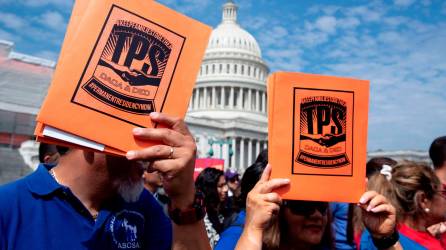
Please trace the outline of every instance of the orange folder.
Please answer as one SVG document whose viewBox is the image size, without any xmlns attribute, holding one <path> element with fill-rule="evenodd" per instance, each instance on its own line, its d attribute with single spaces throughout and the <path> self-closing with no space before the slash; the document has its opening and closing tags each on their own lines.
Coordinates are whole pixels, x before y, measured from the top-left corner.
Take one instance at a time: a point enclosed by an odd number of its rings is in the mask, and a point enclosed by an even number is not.
<svg viewBox="0 0 446 250">
<path fill-rule="evenodd" d="M 35 133 L 37 140 L 59 144 L 83 147 L 112 154 L 123 155 L 129 150 L 150 146 L 157 142 L 137 141 L 130 132 L 136 127 L 155 127 L 148 116 L 152 112 L 160 112 L 180 117 L 184 117 L 211 31 L 210 27 L 174 11 L 154 1 L 99 0 L 95 1 L 76 0 L 56 70 L 47 96 L 39 113 Z"/>
<path fill-rule="evenodd" d="M 278 72 L 271 75 L 268 80 L 269 134 L 269 162 L 272 167 L 272 178 L 288 178 L 292 181 L 289 187 L 277 190 L 283 199 L 301 200 L 351 202 L 358 202 L 360 197 L 365 191 L 365 174 L 368 116 L 369 82 L 364 80 L 297 73 Z"/>
</svg>

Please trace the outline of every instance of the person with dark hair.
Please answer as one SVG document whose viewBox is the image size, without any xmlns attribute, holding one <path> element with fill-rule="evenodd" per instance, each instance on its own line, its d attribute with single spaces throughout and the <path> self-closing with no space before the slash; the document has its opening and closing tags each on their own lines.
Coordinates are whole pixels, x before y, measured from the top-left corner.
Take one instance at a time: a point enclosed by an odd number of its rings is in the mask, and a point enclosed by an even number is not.
<svg viewBox="0 0 446 250">
<path fill-rule="evenodd" d="M 434 168 L 436 174 L 440 180 L 442 184 L 446 186 L 446 136 L 443 136 L 436 138 L 432 143 L 429 149 L 429 155 L 432 161 Z"/>
<path fill-rule="evenodd" d="M 369 160 L 366 165 L 366 177 L 368 178 L 373 175 L 380 172 L 383 168 L 384 164 L 385 165 L 392 167 L 398 164 L 397 163 L 395 160 L 394 160 L 388 157 L 374 157 Z"/>
<path fill-rule="evenodd" d="M 265 166 L 267 165 L 268 161 L 268 151 L 267 149 L 263 149 L 259 154 L 256 159 L 255 162 L 259 162 L 263 164 Z"/>
<path fill-rule="evenodd" d="M 247 249 L 254 250 L 258 249 L 279 250 L 298 249 L 302 250 L 325 249 L 334 249 L 331 237 L 327 202 L 307 201 L 296 201 L 282 200 L 278 194 L 274 192 L 275 189 L 289 185 L 289 179 L 270 179 L 271 167 L 267 165 L 260 179 L 248 195 L 246 209 L 246 220 L 242 234 L 235 249 L 240 250 Z M 386 240 L 389 236 L 393 235 L 395 224 L 395 209 L 387 200 L 384 196 L 372 191 L 364 193 L 359 202 L 364 214 L 363 219 L 364 223 L 377 239 L 375 243 L 381 246 L 385 245 L 384 249 L 393 249 L 394 246 L 399 247 L 398 239 L 392 239 Z"/>
<path fill-rule="evenodd" d="M 167 214 L 168 210 L 168 206 L 169 200 L 168 196 L 166 196 L 163 188 L 163 183 L 162 176 L 158 171 L 152 172 L 145 171 L 143 175 L 145 189 L 146 189 L 151 192 L 154 197 L 159 203 L 163 208 L 163 209 Z"/>
<path fill-rule="evenodd" d="M 196 144 L 185 123 L 182 119 L 164 114 L 154 112 L 149 115 L 152 122 L 160 124 L 162 128 L 134 128 L 129 136 L 133 136 L 135 140 L 157 142 L 156 145 L 127 152 L 126 157 L 107 155 L 102 153 L 72 148 L 61 157 L 57 165 L 41 164 L 35 172 L 26 177 L 0 187 L 0 250 L 18 250 L 87 249 L 91 250 L 144 249 L 186 249 L 209 250 L 209 246 L 203 221 L 204 211 L 200 194 L 196 193 L 193 176 L 196 153 Z M 151 194 L 144 189 L 142 176 L 144 171 L 157 171 L 163 175 L 163 186 L 170 199 L 168 217 Z"/>
<path fill-rule="evenodd" d="M 49 144 L 41 142 L 39 146 L 39 161 L 40 163 L 51 164 L 57 164 L 60 157 L 60 155 L 57 149 L 56 145 Z"/>
<path fill-rule="evenodd" d="M 433 163 L 434 169 L 436 175 L 439 179 L 445 189 L 446 189 L 446 136 L 442 136 L 435 139 L 431 144 L 429 151 L 429 155 Z M 446 245 L 446 221 L 432 226 L 428 228 L 429 232 L 437 238 L 441 238 L 443 245 Z"/>
<path fill-rule="evenodd" d="M 391 168 L 384 169 L 380 172 L 370 177 L 368 183 L 368 190 L 373 190 L 387 197 L 397 210 L 397 226 L 394 232 L 398 235 L 401 246 L 405 249 L 417 250 L 418 249 L 441 250 L 445 248 L 438 239 L 434 237 L 427 232 L 427 228 L 440 222 L 445 221 L 446 213 L 446 191 L 433 171 L 429 166 L 412 162 L 408 162 Z M 373 250 L 378 248 L 373 247 L 373 239 L 368 231 L 365 230 L 361 238 L 360 248 Z"/>
<path fill-rule="evenodd" d="M 240 195 L 240 181 L 238 172 L 229 169 L 225 172 L 225 176 L 228 187 L 228 197 L 231 199 L 237 199 Z"/>
<path fill-rule="evenodd" d="M 245 220 L 246 213 L 245 209 L 246 205 L 246 198 L 248 194 L 256 184 L 260 178 L 266 166 L 266 162 L 265 162 L 258 157 L 255 163 L 246 169 L 242 177 L 240 188 L 241 191 L 239 199 L 239 206 L 241 210 L 233 220 L 227 229 L 222 232 L 220 236 L 220 239 L 215 247 L 215 250 L 221 250 L 234 249 L 240 236 L 242 233 Z M 263 151 L 266 152 L 266 150 Z"/>
<path fill-rule="evenodd" d="M 353 204 L 334 202 L 330 204 L 333 222 L 332 221 L 333 230 L 335 233 L 335 243 L 337 249 L 354 249 L 359 246 L 361 234 L 364 229 L 364 226 L 360 220 L 361 209 Z M 385 169 L 391 168 L 397 164 L 398 162 L 388 157 L 374 157 L 369 160 L 366 165 L 366 181 L 371 176 Z"/>
<path fill-rule="evenodd" d="M 204 219 L 206 229 L 211 247 L 214 247 L 219 239 L 219 235 L 224 229 L 225 220 L 231 216 L 231 208 L 229 203 L 228 205 L 228 195 L 227 197 L 228 188 L 224 174 L 224 172 L 215 168 L 210 167 L 205 169 L 200 173 L 195 182 L 196 189 L 204 193 L 204 202 L 206 210 L 206 215 Z"/>
</svg>

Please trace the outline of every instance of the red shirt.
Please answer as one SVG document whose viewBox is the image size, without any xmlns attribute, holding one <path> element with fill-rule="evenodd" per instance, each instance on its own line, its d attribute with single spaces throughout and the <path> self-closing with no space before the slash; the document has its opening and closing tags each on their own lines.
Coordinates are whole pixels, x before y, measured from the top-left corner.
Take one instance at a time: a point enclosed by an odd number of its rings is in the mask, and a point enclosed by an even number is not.
<svg viewBox="0 0 446 250">
<path fill-rule="evenodd" d="M 400 224 L 398 227 L 398 231 L 405 236 L 421 245 L 426 248 L 430 250 L 444 250 L 440 241 L 436 238 L 427 232 L 419 231 L 416 230 L 411 228 L 404 224 Z"/>
</svg>

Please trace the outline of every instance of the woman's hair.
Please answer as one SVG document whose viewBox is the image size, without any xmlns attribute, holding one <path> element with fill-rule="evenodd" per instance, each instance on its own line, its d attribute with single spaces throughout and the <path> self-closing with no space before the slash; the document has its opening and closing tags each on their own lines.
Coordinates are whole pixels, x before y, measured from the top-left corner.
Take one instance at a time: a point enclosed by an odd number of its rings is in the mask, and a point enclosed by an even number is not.
<svg viewBox="0 0 446 250">
<path fill-rule="evenodd" d="M 224 172 L 220 170 L 210 167 L 205 169 L 200 173 L 195 182 L 196 188 L 202 192 L 205 196 L 204 201 L 209 219 L 212 223 L 215 230 L 219 233 L 223 230 L 223 225 L 219 222 L 218 217 L 220 206 L 221 200 L 220 202 L 220 197 L 217 190 L 218 182 L 221 176 L 224 176 Z"/>
<path fill-rule="evenodd" d="M 366 165 L 366 176 L 369 180 L 368 181 L 368 189 L 377 191 L 387 197 L 394 195 L 390 192 L 386 190 L 390 189 L 386 183 L 377 183 L 373 180 L 372 176 L 377 175 L 385 178 L 380 172 L 383 168 L 384 165 L 390 166 L 392 168 L 398 164 L 398 162 L 388 157 L 374 157 L 369 160 Z M 361 211 L 362 209 L 350 203 L 349 208 L 349 213 L 347 229 L 347 238 L 348 242 L 353 242 L 354 234 L 358 233 L 363 231 L 364 227 L 362 220 Z"/>
<path fill-rule="evenodd" d="M 400 220 L 407 216 L 413 216 L 414 218 L 418 218 L 424 214 L 420 204 L 421 200 L 421 195 L 424 194 L 427 199 L 431 200 L 439 189 L 441 184 L 434 171 L 428 166 L 422 163 L 410 162 L 405 162 L 392 168 L 390 177 L 386 177 L 384 174 L 378 173 L 370 177 L 368 183 L 368 190 L 374 190 L 388 198 L 392 204 L 396 207 L 398 216 Z"/>
<path fill-rule="evenodd" d="M 387 165 L 391 167 L 397 165 L 397 161 L 387 157 L 374 157 L 369 160 L 366 165 L 366 174 L 367 178 L 369 178 L 373 175 L 381 171 L 383 165 Z"/>
<path fill-rule="evenodd" d="M 254 187 L 259 180 L 265 168 L 266 168 L 267 162 L 262 160 L 259 160 L 246 169 L 242 177 L 241 182 L 241 191 L 239 199 L 239 205 L 242 209 L 246 207 L 246 199 L 248 194 Z"/>
</svg>

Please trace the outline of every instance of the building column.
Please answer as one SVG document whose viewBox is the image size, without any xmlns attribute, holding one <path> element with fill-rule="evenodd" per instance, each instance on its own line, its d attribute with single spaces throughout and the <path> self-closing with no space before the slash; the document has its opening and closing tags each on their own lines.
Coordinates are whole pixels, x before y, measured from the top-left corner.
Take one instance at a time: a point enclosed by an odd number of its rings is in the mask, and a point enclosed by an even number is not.
<svg viewBox="0 0 446 250">
<path fill-rule="evenodd" d="M 231 109 L 234 109 L 234 87 L 230 87 L 230 94 L 229 103 L 230 101 L 229 106 Z"/>
<path fill-rule="evenodd" d="M 266 107 L 265 109 L 266 105 L 266 93 L 264 92 L 262 92 L 262 110 L 261 110 L 264 114 L 266 111 Z"/>
<path fill-rule="evenodd" d="M 252 110 L 252 90 L 248 88 L 248 110 Z"/>
<path fill-rule="evenodd" d="M 217 101 L 216 95 L 216 91 L 215 87 L 212 87 L 212 95 L 211 100 L 212 98 L 212 103 L 211 107 L 214 108 L 216 107 L 216 99 Z"/>
<path fill-rule="evenodd" d="M 229 153 L 229 148 L 228 144 L 223 144 L 222 149 L 223 157 L 222 157 L 224 160 L 224 172 L 227 168 L 228 170 L 229 162 L 229 156 L 228 151 Z"/>
<path fill-rule="evenodd" d="M 220 98 L 221 102 L 221 108 L 224 108 L 225 106 L 225 91 L 224 87 L 221 87 L 221 98 L 220 96 L 221 100 Z"/>
<path fill-rule="evenodd" d="M 259 155 L 260 151 L 260 140 L 257 140 L 256 143 L 256 152 L 255 157 L 257 157 Z"/>
<path fill-rule="evenodd" d="M 202 94 L 203 92 L 203 88 L 199 88 L 198 91 L 198 106 L 200 110 L 203 106 L 203 98 Z"/>
<path fill-rule="evenodd" d="M 236 166 L 236 158 L 235 160 L 237 152 L 236 151 L 236 138 L 234 137 L 230 140 L 232 140 L 232 146 L 233 154 L 231 158 L 231 167 L 235 169 L 237 169 Z"/>
<path fill-rule="evenodd" d="M 238 103 L 238 107 L 241 111 L 243 108 L 243 88 L 239 87 L 239 91 L 238 100 L 237 105 Z"/>
<path fill-rule="evenodd" d="M 204 97 L 203 108 L 207 109 L 208 107 L 208 98 L 207 87 L 204 87 Z"/>
<path fill-rule="evenodd" d="M 245 151 L 244 150 L 244 140 L 245 142 L 244 138 L 241 137 L 240 140 L 240 166 L 239 164 L 240 169 L 244 169 L 246 168 L 244 158 Z"/>
<path fill-rule="evenodd" d="M 259 90 L 257 90 L 255 91 L 256 95 L 256 101 L 255 110 L 258 112 L 260 112 L 260 97 Z"/>
<path fill-rule="evenodd" d="M 252 139 L 248 139 L 248 161 L 247 165 L 250 166 L 248 165 L 252 164 L 252 156 L 253 150 L 252 145 L 253 147 L 252 143 Z"/>
</svg>

